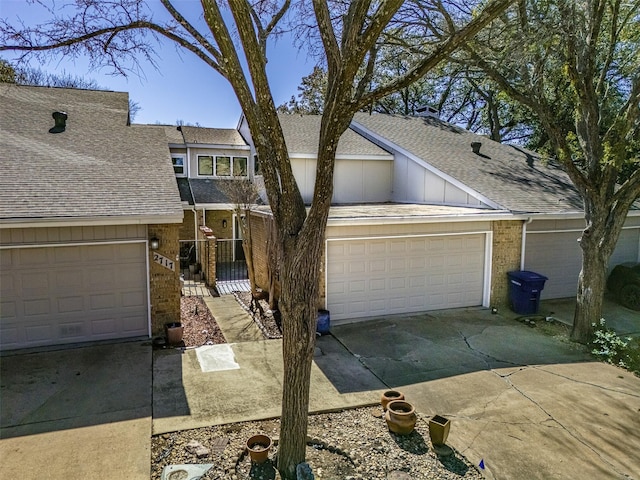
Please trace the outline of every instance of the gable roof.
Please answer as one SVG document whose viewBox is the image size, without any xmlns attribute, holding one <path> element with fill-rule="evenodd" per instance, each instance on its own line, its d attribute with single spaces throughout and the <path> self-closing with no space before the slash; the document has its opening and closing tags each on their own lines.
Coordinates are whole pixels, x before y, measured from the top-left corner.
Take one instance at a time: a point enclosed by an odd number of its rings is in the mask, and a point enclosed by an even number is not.
<svg viewBox="0 0 640 480">
<path fill-rule="evenodd" d="M 181 221 L 183 215 L 164 129 L 157 126 L 128 125 L 128 95 L 124 93 L 0 84 L 0 101 L 5 113 L 0 118 L 0 148 L 3 158 L 3 172 L 0 182 L 0 220 L 4 223 L 35 222 L 124 222 L 165 223 Z M 65 132 L 48 133 L 53 124 L 52 113 L 56 111 L 64 111 L 68 115 Z"/>
<path fill-rule="evenodd" d="M 582 211 L 582 202 L 567 174 L 551 161 L 545 162 L 538 155 L 519 147 L 499 143 L 460 128 L 433 117 L 409 117 L 396 115 L 356 113 L 351 127 L 376 142 L 400 152 L 438 174 L 458 181 L 480 196 L 489 199 L 500 208 L 504 208 L 516 213 L 561 213 Z M 473 153 L 471 142 L 481 142 L 480 154 Z"/>
<path fill-rule="evenodd" d="M 189 144 L 194 144 L 243 147 L 248 147 L 247 143 L 236 129 L 210 128 L 186 126 L 181 126 L 180 129 L 184 138 L 184 143 Z"/>
<path fill-rule="evenodd" d="M 279 118 L 290 157 L 310 157 L 317 158 L 321 119 L 321 115 L 312 115 L 284 114 L 280 113 Z M 337 149 L 336 158 L 345 158 L 352 157 L 357 159 L 376 157 L 382 159 L 393 159 L 390 153 L 368 140 L 351 129 L 347 129 L 340 138 Z"/>
</svg>

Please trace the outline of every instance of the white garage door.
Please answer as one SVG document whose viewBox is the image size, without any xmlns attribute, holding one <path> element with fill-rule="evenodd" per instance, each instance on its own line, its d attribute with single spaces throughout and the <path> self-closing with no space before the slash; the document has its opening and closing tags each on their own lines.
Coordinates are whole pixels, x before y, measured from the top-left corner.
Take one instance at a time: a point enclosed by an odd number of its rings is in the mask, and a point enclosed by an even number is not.
<svg viewBox="0 0 640 480">
<path fill-rule="evenodd" d="M 482 305 L 483 296 L 485 243 L 485 234 L 345 240 L 328 240 L 327 245 L 327 305 L 332 319 L 339 320 L 470 306 Z"/>
<path fill-rule="evenodd" d="M 4 349 L 11 349 L 148 335 L 146 252 L 145 243 L 139 243 L 1 249 L 0 318 L 0 346 Z"/>
<path fill-rule="evenodd" d="M 541 299 L 548 299 L 570 297 L 577 295 L 577 283 L 582 263 L 582 253 L 577 240 L 581 235 L 581 231 L 573 232 L 527 232 L 524 269 L 536 272 L 548 277 L 541 295 Z M 623 230 L 610 260 L 610 269 L 617 264 L 629 261 L 638 261 L 640 242 L 640 229 L 635 228 Z"/>
</svg>

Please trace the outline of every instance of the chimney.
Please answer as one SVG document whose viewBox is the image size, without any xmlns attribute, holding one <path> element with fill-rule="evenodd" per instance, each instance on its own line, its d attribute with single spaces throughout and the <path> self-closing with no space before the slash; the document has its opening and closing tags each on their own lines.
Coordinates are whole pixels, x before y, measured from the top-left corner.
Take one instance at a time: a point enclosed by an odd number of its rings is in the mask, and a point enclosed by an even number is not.
<svg viewBox="0 0 640 480">
<path fill-rule="evenodd" d="M 470 144 L 474 154 L 480 155 L 480 149 L 482 145 L 482 143 L 480 142 L 473 142 Z"/>
<path fill-rule="evenodd" d="M 49 133 L 60 133 L 65 131 L 66 127 L 66 121 L 68 117 L 66 112 L 56 111 L 51 114 L 56 124 L 50 130 L 49 128 Z"/>
</svg>

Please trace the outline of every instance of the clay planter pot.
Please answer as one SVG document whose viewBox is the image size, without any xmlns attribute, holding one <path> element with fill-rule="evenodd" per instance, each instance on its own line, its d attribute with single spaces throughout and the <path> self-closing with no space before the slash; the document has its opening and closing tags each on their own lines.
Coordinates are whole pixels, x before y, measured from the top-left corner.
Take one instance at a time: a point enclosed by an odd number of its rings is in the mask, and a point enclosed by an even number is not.
<svg viewBox="0 0 640 480">
<path fill-rule="evenodd" d="M 399 391 L 393 390 L 389 390 L 382 393 L 380 402 L 383 409 L 386 411 L 388 403 L 395 400 L 404 400 L 405 398 L 403 393 Z"/>
<path fill-rule="evenodd" d="M 170 345 L 179 345 L 182 341 L 184 328 L 180 322 L 173 322 L 165 324 L 165 331 L 167 339 L 167 343 Z"/>
<path fill-rule="evenodd" d="M 269 451 L 272 445 L 272 441 L 270 437 L 262 434 L 254 435 L 247 440 L 246 445 L 252 462 L 259 464 L 264 463 L 268 458 Z"/>
<path fill-rule="evenodd" d="M 436 415 L 430 419 L 428 423 L 429 429 L 429 434 L 433 445 L 436 446 L 444 445 L 448 437 L 451 421 L 446 418 L 439 415 Z"/>
<path fill-rule="evenodd" d="M 409 435 L 414 429 L 417 418 L 414 406 L 408 402 L 401 400 L 395 400 L 388 403 L 385 418 L 387 424 L 390 431 L 400 435 Z"/>
</svg>

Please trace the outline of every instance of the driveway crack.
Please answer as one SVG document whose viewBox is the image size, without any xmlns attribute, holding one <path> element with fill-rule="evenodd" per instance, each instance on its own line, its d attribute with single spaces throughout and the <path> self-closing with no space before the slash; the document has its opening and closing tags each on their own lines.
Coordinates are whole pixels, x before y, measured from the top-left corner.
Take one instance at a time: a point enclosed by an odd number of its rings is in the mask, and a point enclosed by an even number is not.
<svg viewBox="0 0 640 480">
<path fill-rule="evenodd" d="M 510 380 L 509 376 L 500 376 L 497 372 L 493 372 L 501 378 L 514 390 L 534 405 L 548 417 L 548 419 L 540 422 L 540 425 L 550 422 L 552 422 L 574 439 L 596 455 L 598 458 L 621 477 L 625 476 L 624 472 L 617 469 L 615 465 L 610 462 L 607 458 L 602 456 L 600 452 L 587 442 L 580 436 L 569 429 L 561 422 L 557 419 L 547 410 L 543 406 L 530 396 L 526 394 L 523 390 L 519 388 Z"/>
</svg>

